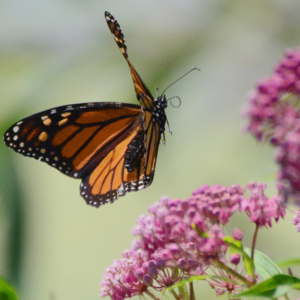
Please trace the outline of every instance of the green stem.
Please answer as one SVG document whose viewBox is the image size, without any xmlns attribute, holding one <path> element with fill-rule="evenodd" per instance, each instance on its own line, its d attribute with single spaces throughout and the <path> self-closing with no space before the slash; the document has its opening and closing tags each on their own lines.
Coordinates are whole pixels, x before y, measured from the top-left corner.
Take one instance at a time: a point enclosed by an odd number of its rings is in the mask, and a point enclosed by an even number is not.
<svg viewBox="0 0 300 300">
<path fill-rule="evenodd" d="M 248 280 L 235 271 L 230 268 L 220 261 L 216 259 L 215 258 L 214 262 L 217 266 L 223 269 L 228 273 L 232 275 L 238 279 L 242 282 L 249 287 L 254 284 L 254 283 Z"/>
<path fill-rule="evenodd" d="M 176 300 L 180 300 L 180 299 L 177 294 L 176 294 L 174 290 L 170 290 L 170 293 L 173 295 Z"/>
<path fill-rule="evenodd" d="M 254 252 L 257 238 L 259 226 L 257 223 L 256 226 L 252 242 L 251 255 L 251 259 L 254 260 Z"/>
<path fill-rule="evenodd" d="M 189 285 L 190 295 L 189 300 L 195 300 L 195 295 L 194 291 L 193 282 L 190 282 Z"/>
</svg>

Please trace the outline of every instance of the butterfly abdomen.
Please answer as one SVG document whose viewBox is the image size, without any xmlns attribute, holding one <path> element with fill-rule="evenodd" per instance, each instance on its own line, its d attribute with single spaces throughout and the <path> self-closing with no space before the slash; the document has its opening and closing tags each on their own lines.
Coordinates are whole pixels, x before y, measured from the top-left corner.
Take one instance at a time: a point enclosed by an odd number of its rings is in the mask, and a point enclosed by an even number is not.
<svg viewBox="0 0 300 300">
<path fill-rule="evenodd" d="M 141 131 L 129 144 L 125 154 L 125 160 L 124 167 L 126 167 L 128 171 L 128 172 L 132 172 L 136 169 L 135 168 L 139 166 L 141 158 L 144 156 L 144 131 Z"/>
</svg>

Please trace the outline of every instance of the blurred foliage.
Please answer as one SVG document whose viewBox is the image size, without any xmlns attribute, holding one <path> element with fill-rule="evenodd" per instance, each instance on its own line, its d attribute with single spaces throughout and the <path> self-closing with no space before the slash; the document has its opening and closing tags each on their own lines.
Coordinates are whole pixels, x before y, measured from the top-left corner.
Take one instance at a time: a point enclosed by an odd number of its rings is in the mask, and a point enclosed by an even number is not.
<svg viewBox="0 0 300 300">
<path fill-rule="evenodd" d="M 0 300 L 17 300 L 17 298 L 16 294 L 14 290 L 7 282 L 0 278 Z"/>
<path fill-rule="evenodd" d="M 22 225 L 23 217 L 22 208 L 24 199 L 21 194 L 21 189 L 19 181 L 16 175 L 16 170 L 14 166 L 13 157 L 12 153 L 4 153 L 5 149 L 1 146 L 0 151 L 0 157 L 2 158 L 0 161 L 0 185 L 2 208 L 0 212 L 1 216 L 1 224 L 6 227 L 7 232 L 6 243 L 1 245 L 1 248 L 5 250 L 8 254 L 6 260 L 7 265 L 5 266 L 7 270 L 6 273 L 7 277 L 15 284 L 19 283 L 22 242 Z M 1 133 L 11 122 L 2 122 L 0 126 Z"/>
</svg>

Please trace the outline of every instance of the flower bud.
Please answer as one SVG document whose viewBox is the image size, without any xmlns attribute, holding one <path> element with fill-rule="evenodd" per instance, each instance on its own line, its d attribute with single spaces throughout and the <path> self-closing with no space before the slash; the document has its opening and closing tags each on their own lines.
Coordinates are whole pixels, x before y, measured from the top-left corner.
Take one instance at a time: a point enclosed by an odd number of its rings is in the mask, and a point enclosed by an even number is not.
<svg viewBox="0 0 300 300">
<path fill-rule="evenodd" d="M 187 263 L 187 261 L 183 258 L 182 258 L 178 260 L 177 265 L 179 269 L 184 269 L 186 267 Z"/>
<path fill-rule="evenodd" d="M 230 255 L 230 262 L 235 265 L 238 265 L 240 261 L 240 255 L 238 254 L 232 254 L 234 255 Z"/>
<path fill-rule="evenodd" d="M 137 269 L 135 272 L 135 276 L 140 280 L 142 280 L 144 275 L 145 275 L 145 273 L 143 269 L 141 268 Z"/>
<path fill-rule="evenodd" d="M 149 276 L 154 279 L 157 278 L 158 274 L 158 272 L 156 268 L 152 267 L 150 267 L 148 271 Z"/>
<path fill-rule="evenodd" d="M 241 241 L 243 237 L 243 233 L 240 229 L 236 228 L 235 228 L 233 232 L 233 237 L 236 241 L 237 240 Z"/>
<path fill-rule="evenodd" d="M 144 284 L 148 286 L 152 286 L 153 282 L 153 280 L 147 273 L 143 278 L 143 280 Z"/>
</svg>

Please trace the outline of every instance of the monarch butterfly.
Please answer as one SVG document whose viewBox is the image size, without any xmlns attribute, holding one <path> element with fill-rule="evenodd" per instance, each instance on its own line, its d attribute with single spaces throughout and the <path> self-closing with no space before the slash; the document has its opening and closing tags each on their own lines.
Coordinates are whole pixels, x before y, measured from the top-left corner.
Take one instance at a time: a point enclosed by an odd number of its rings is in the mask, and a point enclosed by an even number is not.
<svg viewBox="0 0 300 300">
<path fill-rule="evenodd" d="M 40 160 L 55 168 L 70 177 L 81 179 L 80 192 L 87 204 L 98 207 L 109 202 L 113 203 L 119 196 L 123 196 L 128 192 L 137 191 L 149 186 L 153 180 L 161 135 L 165 141 L 164 131 L 167 118 L 165 112 L 167 102 L 164 94 L 154 99 L 141 78 L 129 61 L 123 33 L 118 22 L 109 12 L 105 12 L 105 18 L 109 28 L 130 69 L 137 98 L 141 105 L 109 102 L 101 103 L 86 103 L 62 106 L 50 109 L 30 116 L 12 125 L 6 132 L 4 136 L 4 141 L 6 145 L 17 153 Z"/>
</svg>

